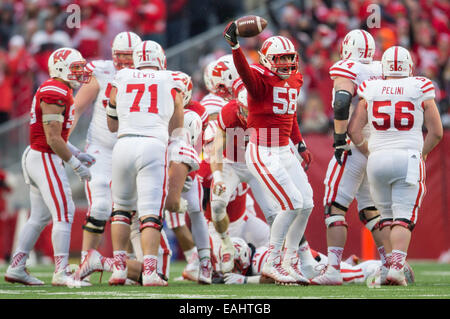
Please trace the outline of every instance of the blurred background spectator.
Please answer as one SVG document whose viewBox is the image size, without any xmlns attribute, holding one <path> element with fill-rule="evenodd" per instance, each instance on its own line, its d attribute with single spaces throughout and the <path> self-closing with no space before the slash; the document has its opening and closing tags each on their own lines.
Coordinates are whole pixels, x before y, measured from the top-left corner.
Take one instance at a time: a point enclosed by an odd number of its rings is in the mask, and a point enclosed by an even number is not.
<svg viewBox="0 0 450 319">
<path fill-rule="evenodd" d="M 69 46 L 77 48 L 87 60 L 111 58 L 111 43 L 116 34 L 125 30 L 132 30 L 143 38 L 159 42 L 166 50 L 190 38 L 261 6 L 268 9 L 269 27 L 256 38 L 243 39 L 241 43 L 251 61 L 258 62 L 258 48 L 264 40 L 275 33 L 288 36 L 298 48 L 302 72 L 305 82 L 300 100 L 299 120 L 304 132 L 326 132 L 332 122 L 331 94 L 332 84 L 328 72 L 329 67 L 339 59 L 340 43 L 347 32 L 356 28 L 364 28 L 373 35 L 377 46 L 376 59 L 380 59 L 383 51 L 393 45 L 402 45 L 411 51 L 415 65 L 415 74 L 430 77 L 436 88 L 436 97 L 445 127 L 450 127 L 449 94 L 450 64 L 449 60 L 450 42 L 450 3 L 445 0 L 290 0 L 81 0 L 74 1 L 61 0 L 0 0 L 0 107 L 0 123 L 27 113 L 35 88 L 48 77 L 47 60 L 51 52 L 58 47 Z M 229 52 L 223 38 L 219 36 L 201 52 L 196 53 L 197 67 L 191 67 L 195 86 L 194 97 L 199 100 L 206 92 L 202 80 L 202 68 L 212 59 Z M 79 27 L 69 28 L 66 22 L 71 13 L 66 10 L 71 3 L 79 5 L 81 17 Z M 381 18 L 377 27 L 369 27 L 372 20 L 373 4 L 377 5 Z M 273 5 L 282 3 L 281 9 L 273 10 Z"/>
</svg>

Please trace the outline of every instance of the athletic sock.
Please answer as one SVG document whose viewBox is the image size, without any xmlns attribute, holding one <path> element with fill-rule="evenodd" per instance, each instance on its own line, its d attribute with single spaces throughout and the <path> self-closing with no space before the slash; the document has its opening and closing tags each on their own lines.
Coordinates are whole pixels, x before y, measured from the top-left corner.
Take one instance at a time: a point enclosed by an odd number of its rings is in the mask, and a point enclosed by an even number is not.
<svg viewBox="0 0 450 319">
<path fill-rule="evenodd" d="M 328 247 L 328 265 L 330 265 L 334 267 L 335 269 L 340 270 L 340 265 L 342 258 L 344 248 L 340 247 L 337 247 L 332 246 Z"/>
</svg>

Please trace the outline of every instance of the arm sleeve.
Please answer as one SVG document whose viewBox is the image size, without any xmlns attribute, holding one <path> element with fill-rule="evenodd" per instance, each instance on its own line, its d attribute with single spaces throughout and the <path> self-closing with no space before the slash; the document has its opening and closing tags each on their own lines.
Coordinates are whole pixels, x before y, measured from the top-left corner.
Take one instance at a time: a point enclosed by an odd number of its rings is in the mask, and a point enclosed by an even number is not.
<svg viewBox="0 0 450 319">
<path fill-rule="evenodd" d="M 302 141 L 303 141 L 303 138 L 300 131 L 297 119 L 297 112 L 295 112 L 293 120 L 292 128 L 290 138 L 292 141 L 294 145 L 296 145 Z"/>
<path fill-rule="evenodd" d="M 232 50 L 233 60 L 238 73 L 240 76 L 242 81 L 247 89 L 248 93 L 254 98 L 261 96 L 265 96 L 262 93 L 264 89 L 264 83 L 261 78 L 257 75 L 257 71 L 253 71 L 249 65 L 245 56 L 240 47 L 237 49 Z"/>
</svg>

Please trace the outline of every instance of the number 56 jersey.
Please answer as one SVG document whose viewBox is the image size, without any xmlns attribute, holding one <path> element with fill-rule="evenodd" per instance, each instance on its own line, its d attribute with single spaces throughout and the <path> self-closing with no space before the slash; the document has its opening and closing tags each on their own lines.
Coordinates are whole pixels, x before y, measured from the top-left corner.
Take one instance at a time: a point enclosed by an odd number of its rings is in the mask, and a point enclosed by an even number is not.
<svg viewBox="0 0 450 319">
<path fill-rule="evenodd" d="M 381 149 L 409 149 L 418 151 L 422 151 L 424 141 L 423 140 L 422 128 L 424 116 L 423 102 L 427 100 L 434 99 L 435 95 L 434 87 L 431 81 L 424 77 L 407 77 L 407 78 L 384 80 L 364 81 L 358 88 L 357 92 L 360 97 L 365 99 L 368 116 L 368 123 L 370 127 L 370 138 L 368 144 L 369 149 L 371 153 Z"/>
<path fill-rule="evenodd" d="M 181 90 L 180 85 L 174 78 L 172 72 L 163 70 L 159 71 L 148 69 L 143 70 L 131 69 L 122 69 L 116 75 L 112 85 L 117 88 L 116 106 L 119 122 L 118 137 L 126 135 L 136 135 L 153 137 L 158 139 L 167 144 L 168 140 L 168 125 L 174 111 L 174 102 L 177 89 Z"/>
</svg>

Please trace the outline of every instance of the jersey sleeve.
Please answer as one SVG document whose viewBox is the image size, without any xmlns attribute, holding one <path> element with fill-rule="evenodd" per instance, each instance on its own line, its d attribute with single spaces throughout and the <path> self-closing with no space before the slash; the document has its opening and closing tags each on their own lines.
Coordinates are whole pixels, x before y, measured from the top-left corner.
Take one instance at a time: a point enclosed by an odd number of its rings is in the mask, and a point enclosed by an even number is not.
<svg viewBox="0 0 450 319">
<path fill-rule="evenodd" d="M 46 85 L 40 89 L 40 100 L 48 104 L 54 104 L 58 105 L 62 107 L 65 106 L 69 106 L 69 99 L 70 95 L 68 90 L 58 86 L 54 85 Z"/>
<path fill-rule="evenodd" d="M 291 133 L 290 138 L 294 145 L 296 145 L 302 141 L 304 141 L 303 140 L 299 127 L 297 120 L 297 113 L 295 113 L 294 116 Z"/>
<path fill-rule="evenodd" d="M 436 98 L 435 97 L 435 89 L 433 84 L 432 81 L 427 78 L 423 77 L 417 77 L 416 80 L 418 80 L 419 84 L 419 88 L 422 95 L 422 100 L 424 101 L 428 100 Z"/>
<path fill-rule="evenodd" d="M 232 106 L 233 101 L 232 101 L 228 103 L 221 109 L 221 110 L 217 118 L 219 128 L 225 131 L 227 127 L 228 128 L 230 127 L 234 127 L 234 121 L 231 110 L 233 109 Z"/>
<path fill-rule="evenodd" d="M 115 74 L 113 81 L 111 83 L 112 86 L 117 88 L 119 87 L 119 83 L 126 77 L 126 72 L 127 74 L 128 69 L 123 69 L 119 71 Z"/>
<path fill-rule="evenodd" d="M 368 97 L 368 93 L 369 89 L 367 87 L 367 81 L 363 81 L 359 86 L 357 90 L 357 93 L 359 97 L 365 99 L 366 101 Z"/>
<path fill-rule="evenodd" d="M 330 78 L 333 80 L 338 77 L 342 77 L 347 78 L 353 81 L 354 82 L 356 82 L 357 74 L 356 70 L 357 66 L 356 67 L 356 62 L 348 60 L 343 60 L 336 62 L 329 70 Z"/>
<path fill-rule="evenodd" d="M 234 64 L 238 73 L 248 92 L 254 99 L 265 96 L 262 92 L 263 92 L 265 87 L 264 82 L 261 76 L 265 72 L 262 67 L 254 66 L 250 67 L 244 54 L 241 48 L 232 50 Z"/>
</svg>

